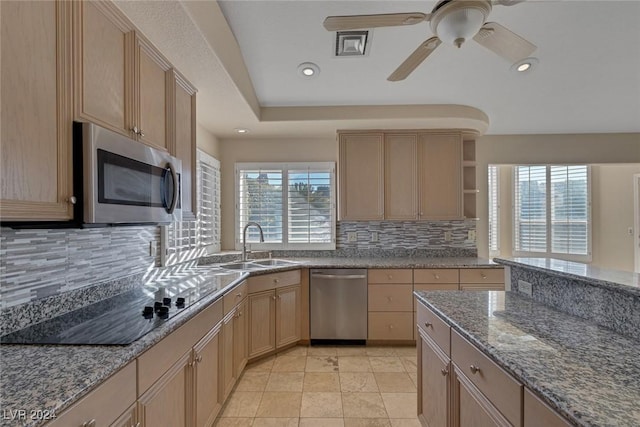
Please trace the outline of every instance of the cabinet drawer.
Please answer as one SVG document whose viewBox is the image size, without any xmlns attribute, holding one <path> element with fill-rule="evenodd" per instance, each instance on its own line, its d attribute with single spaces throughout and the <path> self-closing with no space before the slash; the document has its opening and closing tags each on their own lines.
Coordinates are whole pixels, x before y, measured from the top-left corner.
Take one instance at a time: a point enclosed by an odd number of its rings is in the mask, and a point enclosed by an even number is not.
<svg viewBox="0 0 640 427">
<path fill-rule="evenodd" d="M 391 283 L 400 283 L 411 284 L 413 281 L 413 274 L 411 269 L 368 269 L 368 283 L 384 284 Z"/>
<path fill-rule="evenodd" d="M 524 427 L 534 427 L 538 426 L 553 427 L 569 427 L 570 425 L 567 421 L 533 394 L 529 389 L 525 388 L 524 391 Z"/>
<path fill-rule="evenodd" d="M 138 392 L 140 396 L 155 382 L 184 354 L 202 338 L 214 326 L 222 320 L 223 314 L 223 300 L 219 299 L 201 312 L 192 319 L 138 357 Z"/>
<path fill-rule="evenodd" d="M 368 340 L 413 340 L 413 312 L 370 312 L 368 315 Z"/>
<path fill-rule="evenodd" d="M 136 365 L 135 361 L 127 365 L 78 402 L 58 416 L 48 426 L 55 427 L 80 426 L 91 420 L 95 420 L 95 426 L 109 426 L 136 401 Z"/>
<path fill-rule="evenodd" d="M 422 303 L 418 302 L 416 316 L 418 327 L 422 330 L 435 341 L 445 354 L 450 355 L 450 347 L 451 331 L 449 326 L 434 313 Z"/>
<path fill-rule="evenodd" d="M 388 285 L 378 284 L 368 285 L 368 311 L 412 311 L 412 285 L 408 284 Z"/>
<path fill-rule="evenodd" d="M 451 359 L 465 375 L 509 421 L 513 426 L 521 426 L 523 386 L 455 331 L 453 331 L 451 337 Z"/>
<path fill-rule="evenodd" d="M 226 293 L 225 292 L 223 302 L 224 308 L 224 314 L 225 316 L 239 303 L 248 295 L 248 286 L 246 281 L 244 281 Z"/>
<path fill-rule="evenodd" d="M 458 269 L 414 269 L 414 284 L 423 283 L 434 284 L 441 283 L 454 284 L 458 284 L 459 280 L 459 273 Z"/>
<path fill-rule="evenodd" d="M 457 282 L 455 283 L 451 283 L 429 284 L 414 284 L 414 291 L 425 291 L 448 290 L 458 290 L 459 286 Z M 413 299 L 413 310 L 416 311 L 417 301 L 415 297 Z"/>
<path fill-rule="evenodd" d="M 496 268 L 478 269 L 472 268 L 474 269 L 460 269 L 460 283 L 497 283 L 504 284 L 504 268 Z"/>
<path fill-rule="evenodd" d="M 257 276 L 249 277 L 248 282 L 248 292 L 251 293 L 260 292 L 277 288 L 301 283 L 300 282 L 300 270 L 294 270 L 268 274 Z"/>
</svg>

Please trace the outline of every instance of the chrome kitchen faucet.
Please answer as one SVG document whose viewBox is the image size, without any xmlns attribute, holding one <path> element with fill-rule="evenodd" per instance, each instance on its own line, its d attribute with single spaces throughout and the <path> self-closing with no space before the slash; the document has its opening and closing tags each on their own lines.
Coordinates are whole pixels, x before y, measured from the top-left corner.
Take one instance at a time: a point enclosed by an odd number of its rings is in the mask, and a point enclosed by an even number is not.
<svg viewBox="0 0 640 427">
<path fill-rule="evenodd" d="M 256 226 L 259 229 L 260 233 L 260 242 L 264 242 L 264 238 L 263 231 L 260 225 L 256 222 L 249 222 L 244 226 L 243 233 L 243 237 L 242 241 L 243 245 L 242 260 L 243 262 L 246 261 L 246 256 L 247 252 L 246 247 L 246 235 L 248 227 L 252 226 Z"/>
</svg>

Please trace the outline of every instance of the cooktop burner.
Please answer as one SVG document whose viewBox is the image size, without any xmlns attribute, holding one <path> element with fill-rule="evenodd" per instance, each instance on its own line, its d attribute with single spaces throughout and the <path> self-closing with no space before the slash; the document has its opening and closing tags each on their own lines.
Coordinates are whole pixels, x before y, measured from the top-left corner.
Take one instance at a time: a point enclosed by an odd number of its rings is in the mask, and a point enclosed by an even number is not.
<svg viewBox="0 0 640 427">
<path fill-rule="evenodd" d="M 128 345 L 196 303 L 204 297 L 222 289 L 240 276 L 235 273 L 213 274 L 209 272 L 198 275 L 192 275 L 180 278 L 174 278 L 160 286 L 146 285 L 89 305 L 65 314 L 0 337 L 0 344 L 54 344 L 77 345 Z"/>
</svg>

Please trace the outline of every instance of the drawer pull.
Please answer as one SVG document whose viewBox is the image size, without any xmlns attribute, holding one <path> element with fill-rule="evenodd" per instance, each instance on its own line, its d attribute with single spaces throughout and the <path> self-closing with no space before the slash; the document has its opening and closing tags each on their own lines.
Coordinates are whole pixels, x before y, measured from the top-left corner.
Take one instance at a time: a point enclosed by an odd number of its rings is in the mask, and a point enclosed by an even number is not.
<svg viewBox="0 0 640 427">
<path fill-rule="evenodd" d="M 388 276 L 389 281 L 390 280 L 394 279 L 393 278 L 393 277 L 390 273 Z"/>
<path fill-rule="evenodd" d="M 449 372 L 447 368 L 443 368 L 442 370 L 441 368 L 441 373 L 443 376 L 447 376 L 449 373 Z"/>
<path fill-rule="evenodd" d="M 92 420 L 84 422 L 83 423 L 81 427 L 95 427 L 96 425 L 96 421 L 97 420 L 93 419 Z"/>
<path fill-rule="evenodd" d="M 429 328 L 427 327 L 432 327 L 433 325 L 433 324 L 429 322 L 426 322 L 424 323 L 425 327 Z"/>
<path fill-rule="evenodd" d="M 471 373 L 475 375 L 477 373 L 481 371 L 482 370 L 478 367 L 474 365 L 470 365 L 470 367 Z"/>
<path fill-rule="evenodd" d="M 276 300 L 276 296 L 274 295 L 272 295 L 272 299 L 275 300 Z"/>
<path fill-rule="evenodd" d="M 483 272 L 481 272 L 481 275 L 482 279 L 486 279 L 487 277 L 485 273 Z"/>
<path fill-rule="evenodd" d="M 275 284 L 279 283 L 279 279 L 276 278 L 273 280 Z"/>
<path fill-rule="evenodd" d="M 393 298 L 390 296 L 386 298 L 389 300 L 387 301 L 392 302 Z"/>
<path fill-rule="evenodd" d="M 440 278 L 440 276 L 438 274 L 434 274 L 434 278 L 437 280 L 441 279 Z"/>
<path fill-rule="evenodd" d="M 198 355 L 196 358 L 196 362 L 200 363 L 203 360 L 202 355 Z"/>
<path fill-rule="evenodd" d="M 389 324 L 391 325 L 388 325 L 388 327 L 390 330 L 394 328 L 393 324 Z"/>
<path fill-rule="evenodd" d="M 242 297 L 242 293 L 238 293 L 236 296 L 237 298 L 241 298 Z"/>
</svg>

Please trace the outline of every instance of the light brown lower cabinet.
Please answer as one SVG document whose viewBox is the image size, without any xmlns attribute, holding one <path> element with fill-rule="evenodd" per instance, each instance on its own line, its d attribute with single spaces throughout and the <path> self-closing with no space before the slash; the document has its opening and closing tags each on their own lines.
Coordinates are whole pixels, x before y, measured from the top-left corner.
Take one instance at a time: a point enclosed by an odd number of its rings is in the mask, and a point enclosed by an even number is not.
<svg viewBox="0 0 640 427">
<path fill-rule="evenodd" d="M 548 406 L 532 393 L 529 389 L 525 388 L 524 393 L 524 427 L 569 427 L 570 425 L 565 419 Z"/>
<path fill-rule="evenodd" d="M 248 343 L 249 339 L 248 332 L 248 300 L 246 297 L 238 306 L 235 313 L 233 325 L 234 340 L 233 365 L 236 378 L 239 378 L 247 363 L 248 359 L 248 351 L 249 347 Z"/>
<path fill-rule="evenodd" d="M 419 327 L 418 354 L 418 379 L 421 392 L 418 402 L 418 415 L 422 425 L 430 427 L 446 427 L 450 425 L 451 398 L 450 389 L 451 363 L 449 358 L 427 334 L 423 328 Z"/>
<path fill-rule="evenodd" d="M 195 419 L 195 427 L 212 426 L 220 410 L 224 399 L 220 389 L 219 373 L 221 338 L 222 325 L 219 323 L 203 338 L 194 347 L 194 356 L 192 362 L 194 367 L 193 384 L 195 395 L 193 402 L 195 406 L 193 412 Z"/>
<path fill-rule="evenodd" d="M 112 423 L 110 427 L 140 427 L 141 424 L 137 421 L 138 417 L 137 416 L 137 406 L 138 405 L 134 404 L 125 411 L 117 420 Z"/>
<path fill-rule="evenodd" d="M 229 395 L 236 381 L 236 373 L 234 369 L 234 325 L 233 323 L 235 314 L 235 310 L 229 313 L 223 320 L 222 333 L 222 354 L 221 373 L 222 395 L 224 400 Z"/>
</svg>

